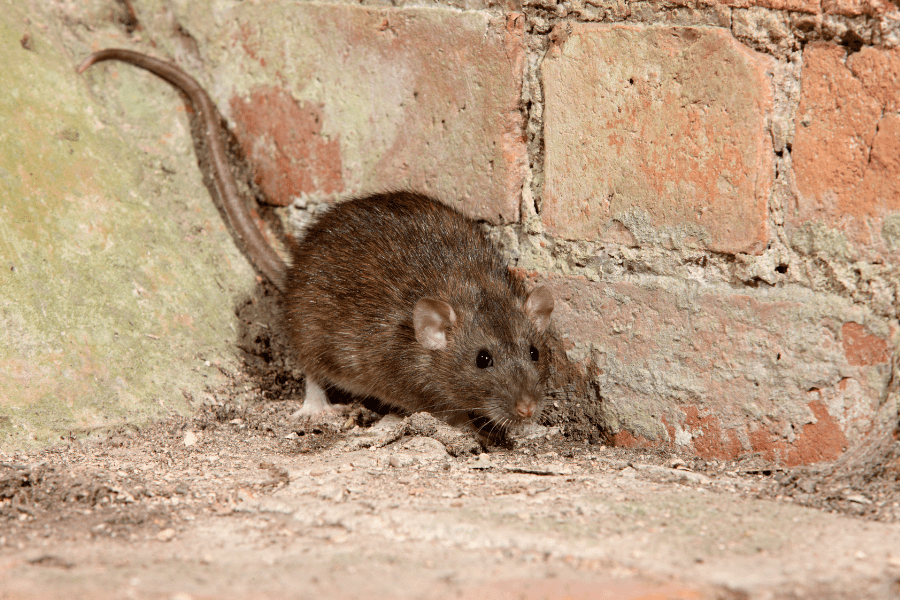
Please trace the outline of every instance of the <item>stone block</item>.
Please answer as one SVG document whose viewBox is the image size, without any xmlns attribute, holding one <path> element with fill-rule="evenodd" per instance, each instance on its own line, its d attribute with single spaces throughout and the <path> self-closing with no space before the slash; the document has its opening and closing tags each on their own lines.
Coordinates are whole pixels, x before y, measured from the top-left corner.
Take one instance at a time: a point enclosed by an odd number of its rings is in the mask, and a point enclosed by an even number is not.
<svg viewBox="0 0 900 600">
<path fill-rule="evenodd" d="M 252 3 L 233 3 L 211 20 L 204 5 L 185 5 L 180 20 L 196 38 L 208 40 L 207 64 L 211 71 L 211 91 L 220 108 L 233 120 L 238 139 L 256 167 L 258 182 L 274 203 L 285 204 L 298 195 L 327 200 L 392 189 L 409 188 L 434 194 L 475 216 L 497 224 L 518 221 L 526 152 L 522 113 L 519 108 L 524 56 L 523 17 L 515 14 L 502 16 L 437 8 L 396 8 L 273 2 L 262 11 Z"/>
<path fill-rule="evenodd" d="M 772 89 L 766 73 L 774 61 L 741 45 L 725 30 L 695 27 L 573 24 L 549 50 L 541 69 L 545 95 L 545 188 L 541 215 L 549 233 L 567 238 L 621 243 L 623 239 L 637 245 L 698 246 L 725 253 L 761 253 L 769 239 L 767 205 L 773 182 L 773 150 L 766 122 L 772 107 Z"/>
<path fill-rule="evenodd" d="M 891 351 L 900 340 L 900 329 L 841 298 L 816 295 L 806 290 L 782 288 L 737 291 L 726 288 L 702 288 L 691 282 L 662 278 L 637 285 L 628 282 L 594 283 L 575 277 L 546 276 L 557 300 L 553 318 L 571 360 L 583 362 L 596 376 L 603 399 L 603 413 L 619 445 L 667 447 L 708 458 L 731 459 L 757 451 L 768 460 L 790 465 L 833 459 L 868 432 L 887 390 L 891 377 Z"/>
<path fill-rule="evenodd" d="M 879 260 L 900 255 L 900 117 L 897 113 L 900 88 L 900 50 L 864 49 L 848 58 L 844 48 L 832 44 L 818 43 L 807 46 L 803 55 L 804 62 L 793 152 L 797 202 L 787 213 L 785 221 L 795 247 L 809 253 L 821 251 L 854 259 Z"/>
</svg>

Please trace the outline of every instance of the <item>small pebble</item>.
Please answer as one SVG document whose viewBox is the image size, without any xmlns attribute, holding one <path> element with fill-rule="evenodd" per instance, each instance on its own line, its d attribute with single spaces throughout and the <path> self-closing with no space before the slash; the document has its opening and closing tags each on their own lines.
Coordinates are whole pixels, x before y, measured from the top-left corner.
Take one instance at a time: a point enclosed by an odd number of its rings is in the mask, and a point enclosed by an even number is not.
<svg viewBox="0 0 900 600">
<path fill-rule="evenodd" d="M 865 505 L 872 504 L 871 500 L 865 496 L 860 494 L 851 494 L 845 496 L 846 500 L 851 502 Z"/>
<path fill-rule="evenodd" d="M 390 456 L 389 463 L 393 468 L 400 468 L 405 467 L 411 465 L 413 461 L 411 457 L 407 456 L 397 455 Z"/>
<path fill-rule="evenodd" d="M 468 464 L 469 468 L 481 470 L 493 468 L 495 466 L 492 461 L 488 457 L 488 455 L 483 453 L 479 455 L 477 459 L 473 461 Z"/>
<path fill-rule="evenodd" d="M 156 537 L 158 541 L 164 542 L 168 542 L 175 538 L 176 533 L 173 528 L 166 528 L 157 533 Z"/>
<path fill-rule="evenodd" d="M 628 466 L 620 471 L 620 476 L 625 477 L 631 478 L 635 478 L 637 474 L 637 470 L 630 466 Z"/>
</svg>

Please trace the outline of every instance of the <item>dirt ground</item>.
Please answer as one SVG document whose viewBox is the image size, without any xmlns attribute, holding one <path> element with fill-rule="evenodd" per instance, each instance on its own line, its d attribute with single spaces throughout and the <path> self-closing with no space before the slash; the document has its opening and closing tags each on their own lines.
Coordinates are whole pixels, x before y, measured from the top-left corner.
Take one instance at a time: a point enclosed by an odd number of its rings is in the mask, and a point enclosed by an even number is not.
<svg viewBox="0 0 900 600">
<path fill-rule="evenodd" d="M 819 598 L 900 598 L 900 504 L 895 481 L 861 491 L 798 484 L 810 476 L 756 464 L 701 461 L 660 452 L 625 450 L 567 438 L 559 427 L 536 426 L 502 446 L 483 448 L 472 434 L 448 428 L 425 415 L 382 417 L 362 407 L 328 421 L 290 421 L 298 402 L 261 397 L 246 380 L 225 400 L 201 407 L 193 418 L 176 417 L 142 428 L 123 428 L 102 439 L 73 439 L 44 451 L 0 454 L 0 598 L 524 598 L 784 599 Z M 292 392 L 295 381 L 269 381 L 262 387 Z"/>
</svg>

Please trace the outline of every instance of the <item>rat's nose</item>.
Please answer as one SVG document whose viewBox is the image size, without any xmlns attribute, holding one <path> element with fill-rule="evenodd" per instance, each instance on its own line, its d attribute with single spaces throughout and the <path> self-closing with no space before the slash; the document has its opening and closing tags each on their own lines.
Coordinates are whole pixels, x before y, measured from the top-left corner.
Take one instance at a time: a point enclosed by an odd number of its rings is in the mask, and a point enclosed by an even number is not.
<svg viewBox="0 0 900 600">
<path fill-rule="evenodd" d="M 534 414 L 537 407 L 537 400 L 534 395 L 526 392 L 527 393 L 522 393 L 516 402 L 515 407 L 515 411 L 518 416 L 524 419 L 530 419 Z"/>
</svg>

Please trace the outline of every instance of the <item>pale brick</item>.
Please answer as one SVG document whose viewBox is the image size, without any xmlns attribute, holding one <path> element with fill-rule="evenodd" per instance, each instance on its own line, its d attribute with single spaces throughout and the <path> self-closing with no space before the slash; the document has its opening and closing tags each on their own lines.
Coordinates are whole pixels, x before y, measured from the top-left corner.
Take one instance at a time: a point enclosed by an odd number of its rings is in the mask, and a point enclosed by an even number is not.
<svg viewBox="0 0 900 600">
<path fill-rule="evenodd" d="M 820 249 L 848 254 L 855 258 L 877 260 L 896 254 L 899 249 L 889 226 L 900 210 L 900 118 L 897 114 L 897 94 L 900 90 L 900 52 L 868 48 L 847 60 L 843 47 L 830 44 L 812 44 L 805 51 L 793 153 L 797 190 L 797 205 L 786 213 L 786 224 L 798 249 L 810 252 Z M 837 239 L 827 231 L 839 232 Z"/>
<path fill-rule="evenodd" d="M 259 185 L 281 204 L 302 193 L 327 200 L 392 189 L 409 188 L 435 194 L 475 216 L 497 223 L 518 221 L 525 160 L 523 116 L 518 107 L 524 58 L 523 17 L 432 8 L 384 8 L 275 2 L 262 11 L 252 3 L 234 3 L 216 20 L 208 19 L 202 6 L 184 8 L 195 13 L 182 17 L 197 37 L 208 39 L 215 98 L 234 120 L 240 141 L 257 166 Z"/>
<path fill-rule="evenodd" d="M 897 7 L 888 0 L 721 0 L 720 4 L 736 8 L 746 8 L 757 7 L 780 11 L 802 12 L 812 14 L 820 13 L 833 14 L 852 17 L 861 16 L 874 16 L 897 11 Z M 689 2 L 679 2 L 680 5 L 689 5 Z"/>
<path fill-rule="evenodd" d="M 897 12 L 897 7 L 888 0 L 822 0 L 822 7 L 824 12 L 828 14 L 836 14 L 844 16 L 854 17 L 863 15 L 868 16 L 875 16 L 890 12 Z"/>
<path fill-rule="evenodd" d="M 769 241 L 767 205 L 773 182 L 773 152 L 766 119 L 772 105 L 771 85 L 765 75 L 773 60 L 742 47 L 727 31 L 702 28 L 617 26 L 578 24 L 550 49 L 541 68 L 545 94 L 545 184 L 542 217 L 550 233 L 567 238 L 616 242 L 622 238 L 622 227 L 628 229 L 638 244 L 701 245 L 715 251 L 734 253 L 760 253 Z"/>
<path fill-rule="evenodd" d="M 801 12 L 814 14 L 820 12 L 821 8 L 821 0 L 724 0 L 722 4 L 736 8 L 744 8 L 757 7 L 766 8 L 774 10 Z"/>
<path fill-rule="evenodd" d="M 899 329 L 846 301 L 821 302 L 810 292 L 783 288 L 742 294 L 725 289 L 701 291 L 689 283 L 670 280 L 642 286 L 625 283 L 593 283 L 583 279 L 548 276 L 544 281 L 552 288 L 556 302 L 553 320 L 571 359 L 589 364 L 591 372 L 602 374 L 598 378 L 605 414 L 619 444 L 661 446 L 718 459 L 733 459 L 745 453 L 760 452 L 764 458 L 788 465 L 833 459 L 867 433 L 891 380 L 890 352 L 897 345 Z"/>
</svg>

